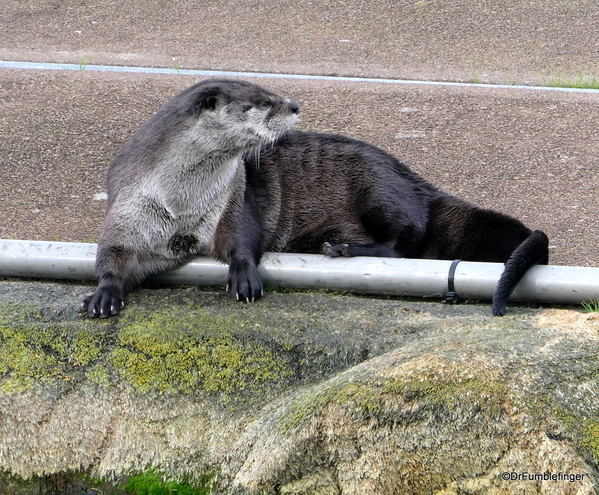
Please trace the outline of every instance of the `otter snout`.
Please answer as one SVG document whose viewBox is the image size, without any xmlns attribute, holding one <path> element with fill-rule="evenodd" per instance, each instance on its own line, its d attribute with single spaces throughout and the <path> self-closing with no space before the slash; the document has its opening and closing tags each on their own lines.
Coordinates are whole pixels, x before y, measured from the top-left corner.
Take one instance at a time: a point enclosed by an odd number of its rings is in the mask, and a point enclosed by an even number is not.
<svg viewBox="0 0 599 495">
<path fill-rule="evenodd" d="M 288 104 L 290 111 L 294 114 L 299 114 L 299 106 L 294 100 L 288 99 L 286 101 L 287 105 Z"/>
<path fill-rule="evenodd" d="M 289 130 L 298 121 L 299 115 L 299 105 L 293 100 L 286 98 L 285 99 L 279 98 L 277 102 L 273 104 L 265 119 L 266 124 L 269 129 L 278 133 L 277 136 L 273 136 L 273 140 Z"/>
</svg>

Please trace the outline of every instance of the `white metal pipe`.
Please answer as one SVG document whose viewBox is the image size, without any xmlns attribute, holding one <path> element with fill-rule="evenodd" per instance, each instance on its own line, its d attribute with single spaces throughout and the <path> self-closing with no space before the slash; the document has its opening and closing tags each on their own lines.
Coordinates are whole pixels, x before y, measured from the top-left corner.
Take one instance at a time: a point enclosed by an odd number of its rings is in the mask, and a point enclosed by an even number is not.
<svg viewBox="0 0 599 495">
<path fill-rule="evenodd" d="M 440 297 L 447 292 L 450 261 L 392 258 L 330 258 L 322 255 L 267 253 L 263 258 L 259 270 L 265 284 L 283 287 L 309 289 L 314 288 L 405 296 Z M 97 245 L 92 244 L 15 240 L 0 240 L 0 276 L 7 277 L 95 280 L 94 265 Z M 510 300 L 576 304 L 585 301 L 599 299 L 599 268 L 556 266 L 534 266 L 526 274 L 516 288 Z M 504 266 L 499 263 L 459 262 L 455 274 L 455 290 L 462 298 L 491 299 Z M 199 258 L 182 268 L 156 276 L 156 280 L 166 283 L 225 286 L 229 267 L 211 258 Z"/>
</svg>

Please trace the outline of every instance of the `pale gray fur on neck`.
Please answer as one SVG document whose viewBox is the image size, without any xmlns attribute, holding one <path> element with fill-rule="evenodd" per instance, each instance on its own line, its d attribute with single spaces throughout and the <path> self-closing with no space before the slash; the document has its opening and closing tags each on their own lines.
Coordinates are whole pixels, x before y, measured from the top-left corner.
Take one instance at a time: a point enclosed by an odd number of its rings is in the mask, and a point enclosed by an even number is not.
<svg viewBox="0 0 599 495">
<path fill-rule="evenodd" d="M 121 184 L 121 188 L 111 207 L 112 223 L 119 226 L 118 232 L 128 232 L 136 250 L 143 247 L 156 254 L 172 258 L 168 245 L 171 238 L 178 233 L 193 234 L 198 238 L 195 254 L 210 254 L 215 230 L 233 192 L 244 184 L 245 172 L 239 157 L 246 151 L 257 148 L 263 143 L 270 143 L 295 123 L 297 116 L 277 116 L 265 122 L 266 111 L 253 109 L 245 113 L 245 119 L 240 121 L 237 109 L 224 106 L 213 112 L 205 112 L 195 123 L 166 143 L 162 150 L 157 150 L 154 158 L 137 182 L 129 186 Z M 142 238 L 144 246 L 138 244 Z"/>
<path fill-rule="evenodd" d="M 157 254 L 167 257 L 172 256 L 168 248 L 169 239 L 177 233 L 193 233 L 198 239 L 197 254 L 208 254 L 211 248 L 210 243 L 219 220 L 229 200 L 233 182 L 244 179 L 244 171 L 239 159 L 242 150 L 224 155 L 216 151 L 212 153 L 198 152 L 203 148 L 196 144 L 189 134 L 193 134 L 191 129 L 172 141 L 158 161 L 158 166 L 148 169 L 139 183 L 122 189 L 111 208 L 117 215 L 111 220 L 122 229 L 134 235 L 134 247 L 139 248 L 139 237 L 144 238 L 145 247 Z"/>
</svg>

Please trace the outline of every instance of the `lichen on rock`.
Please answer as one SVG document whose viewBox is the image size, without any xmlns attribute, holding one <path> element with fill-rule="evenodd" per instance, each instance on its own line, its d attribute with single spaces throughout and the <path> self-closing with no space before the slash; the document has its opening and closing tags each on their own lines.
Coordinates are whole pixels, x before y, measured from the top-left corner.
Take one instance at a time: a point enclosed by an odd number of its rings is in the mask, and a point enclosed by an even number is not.
<svg viewBox="0 0 599 495">
<path fill-rule="evenodd" d="M 132 472 L 162 472 L 167 479 L 196 481 L 211 472 L 210 489 L 213 494 L 378 494 L 596 493 L 599 479 L 599 321 L 575 310 L 515 308 L 503 319 L 489 317 L 487 307 L 296 292 L 267 294 L 266 300 L 253 305 L 234 304 L 224 293 L 185 288 L 143 289 L 133 294 L 129 305 L 118 317 L 92 321 L 78 314 L 79 301 L 89 288 L 71 285 L 0 281 L 0 471 L 0 488 L 6 480 L 24 479 L 22 487 L 36 491 L 44 480 L 71 479 L 68 474 L 81 472 L 94 479 L 117 480 Z M 536 477 L 512 481 L 525 472 Z M 539 477 L 556 474 L 561 479 L 544 480 Z"/>
<path fill-rule="evenodd" d="M 250 388 L 254 389 L 267 382 L 276 382 L 287 379 L 292 375 L 287 362 L 284 358 L 275 355 L 261 342 L 235 337 L 230 330 L 235 328 L 238 335 L 242 333 L 243 323 L 233 318 L 225 318 L 200 310 L 188 311 L 184 318 L 169 313 L 154 313 L 149 316 L 139 317 L 121 327 L 118 334 L 118 347 L 111 352 L 111 361 L 127 382 L 140 392 L 146 393 L 155 391 L 193 393 L 197 388 L 209 392 L 237 392 Z"/>
</svg>

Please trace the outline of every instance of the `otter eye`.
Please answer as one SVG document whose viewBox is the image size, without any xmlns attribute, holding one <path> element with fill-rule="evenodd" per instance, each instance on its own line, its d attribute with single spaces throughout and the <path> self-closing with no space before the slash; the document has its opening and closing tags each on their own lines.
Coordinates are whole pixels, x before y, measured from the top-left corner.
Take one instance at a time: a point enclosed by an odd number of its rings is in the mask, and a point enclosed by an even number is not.
<svg viewBox="0 0 599 495">
<path fill-rule="evenodd" d="M 260 106 L 261 106 L 262 109 L 267 108 L 271 106 L 271 105 L 270 101 L 266 101 L 266 100 L 262 102 Z"/>
</svg>

